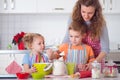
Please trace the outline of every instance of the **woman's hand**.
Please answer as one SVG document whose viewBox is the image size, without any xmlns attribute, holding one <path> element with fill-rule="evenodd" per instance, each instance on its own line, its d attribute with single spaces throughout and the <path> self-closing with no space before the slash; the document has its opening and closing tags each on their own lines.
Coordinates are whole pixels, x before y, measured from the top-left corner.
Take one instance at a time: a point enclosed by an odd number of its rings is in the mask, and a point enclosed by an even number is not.
<svg viewBox="0 0 120 80">
<path fill-rule="evenodd" d="M 93 64 L 89 63 L 87 64 L 86 65 L 86 70 L 91 70 L 92 69 L 92 65 Z"/>
</svg>

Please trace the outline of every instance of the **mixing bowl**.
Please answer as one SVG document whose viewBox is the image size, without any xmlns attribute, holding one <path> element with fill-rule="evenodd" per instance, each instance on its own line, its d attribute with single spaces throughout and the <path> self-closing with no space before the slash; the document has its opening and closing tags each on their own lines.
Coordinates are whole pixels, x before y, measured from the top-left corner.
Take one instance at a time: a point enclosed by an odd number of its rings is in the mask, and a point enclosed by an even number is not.
<svg viewBox="0 0 120 80">
<path fill-rule="evenodd" d="M 44 76 L 52 73 L 52 68 L 51 66 L 48 70 L 48 66 L 52 63 L 35 63 L 34 62 L 33 67 L 37 68 L 35 69 L 38 71 L 31 74 L 33 79 L 40 79 L 44 78 Z M 46 70 L 46 68 L 47 68 L 47 69 Z"/>
<path fill-rule="evenodd" d="M 36 72 L 31 74 L 33 79 L 35 80 L 36 79 L 40 79 L 44 78 L 45 74 Z"/>
</svg>

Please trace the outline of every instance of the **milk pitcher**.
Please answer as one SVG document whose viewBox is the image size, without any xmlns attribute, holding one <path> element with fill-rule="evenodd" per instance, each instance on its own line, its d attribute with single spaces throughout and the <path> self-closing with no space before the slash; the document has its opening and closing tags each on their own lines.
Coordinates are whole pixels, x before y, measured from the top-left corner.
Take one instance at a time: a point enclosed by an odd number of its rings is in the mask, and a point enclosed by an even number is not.
<svg viewBox="0 0 120 80">
<path fill-rule="evenodd" d="M 66 75 L 67 73 L 66 65 L 64 61 L 58 60 L 54 60 L 53 65 L 53 75 Z"/>
</svg>

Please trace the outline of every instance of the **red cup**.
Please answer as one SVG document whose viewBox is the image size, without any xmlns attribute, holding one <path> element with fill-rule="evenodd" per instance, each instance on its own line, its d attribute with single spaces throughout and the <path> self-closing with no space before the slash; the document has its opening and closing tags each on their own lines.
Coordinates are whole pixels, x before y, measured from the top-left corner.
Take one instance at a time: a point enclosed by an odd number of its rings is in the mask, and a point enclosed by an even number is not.
<svg viewBox="0 0 120 80">
<path fill-rule="evenodd" d="M 27 79 L 29 77 L 29 73 L 23 72 L 18 72 L 20 73 L 16 73 L 18 79 Z"/>
</svg>

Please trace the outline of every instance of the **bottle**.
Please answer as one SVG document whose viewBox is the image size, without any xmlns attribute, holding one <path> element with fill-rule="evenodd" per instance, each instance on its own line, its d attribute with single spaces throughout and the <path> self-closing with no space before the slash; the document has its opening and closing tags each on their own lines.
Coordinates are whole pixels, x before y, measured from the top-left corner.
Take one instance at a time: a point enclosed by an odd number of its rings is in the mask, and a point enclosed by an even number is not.
<svg viewBox="0 0 120 80">
<path fill-rule="evenodd" d="M 101 64 L 96 61 L 95 60 L 92 64 L 92 78 L 97 79 L 101 77 Z"/>
</svg>

